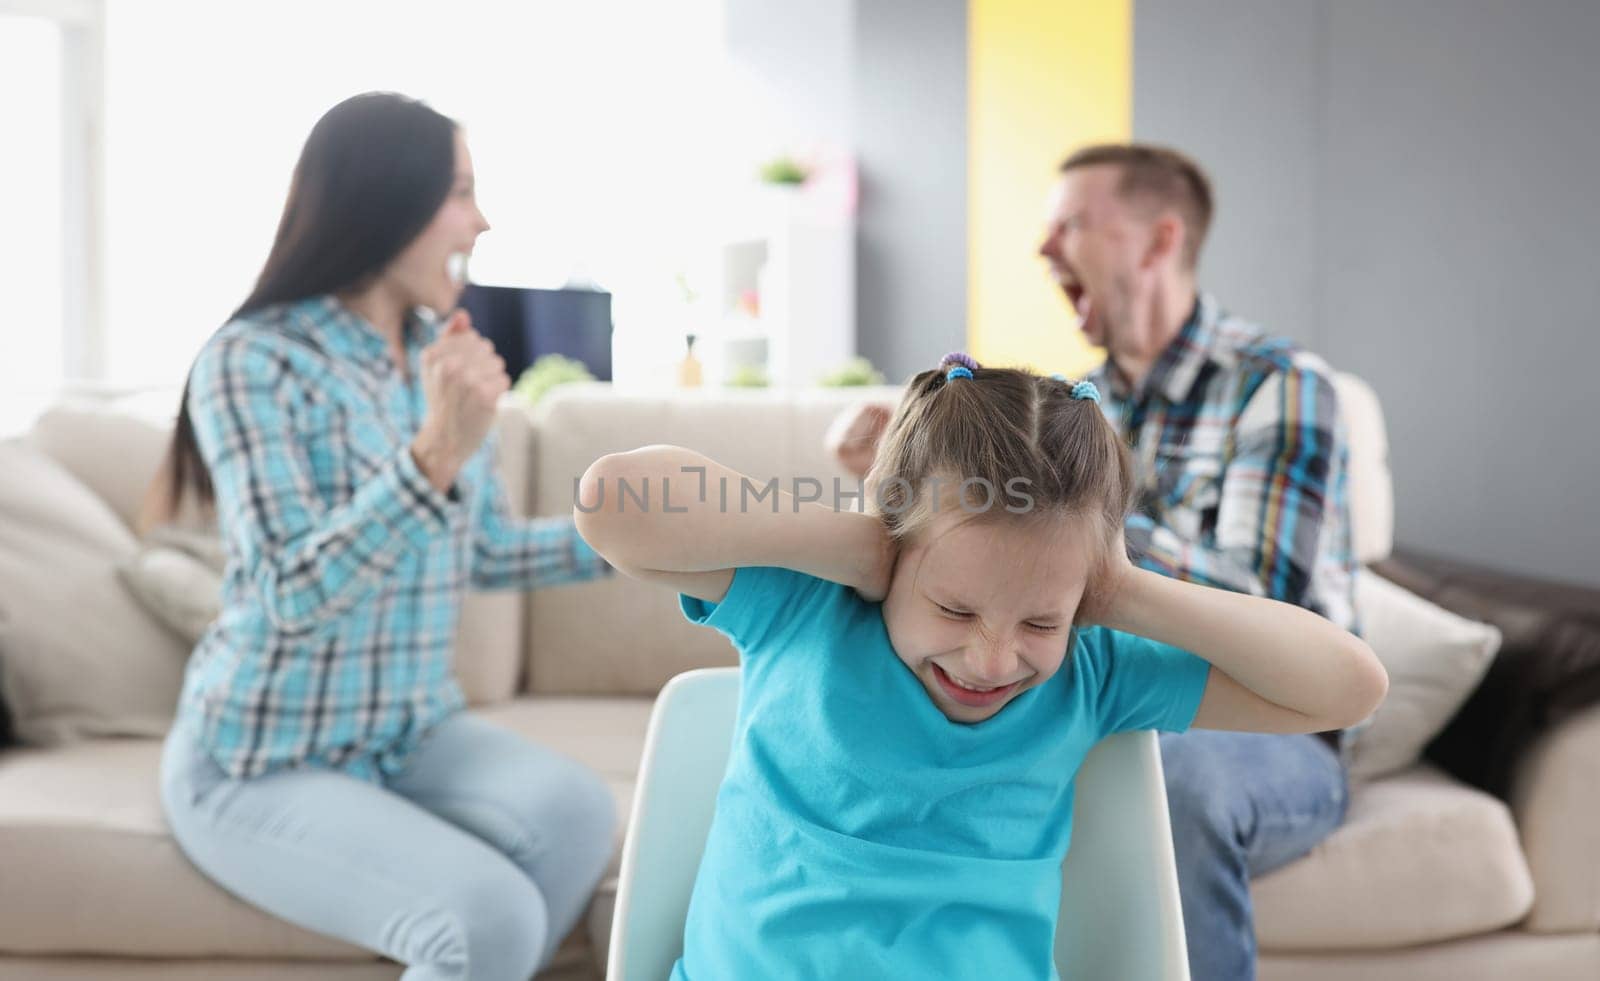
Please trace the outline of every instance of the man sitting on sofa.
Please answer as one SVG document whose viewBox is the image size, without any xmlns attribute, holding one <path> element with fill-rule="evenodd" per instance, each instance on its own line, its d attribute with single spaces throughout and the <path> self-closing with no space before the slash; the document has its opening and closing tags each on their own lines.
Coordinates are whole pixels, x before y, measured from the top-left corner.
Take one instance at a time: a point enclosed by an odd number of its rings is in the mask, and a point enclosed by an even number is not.
<svg viewBox="0 0 1600 981">
<path fill-rule="evenodd" d="M 1062 162 L 1038 253 L 1075 310 L 1087 341 L 1108 351 L 1105 363 L 1090 376 L 1105 395 L 1103 409 L 1132 447 L 1141 487 L 1137 510 L 1126 526 L 1127 540 L 1139 564 L 1176 577 L 1296 603 L 1352 630 L 1354 573 L 1347 495 L 1347 449 L 1330 370 L 1320 359 L 1227 313 L 1196 286 L 1196 265 L 1213 208 L 1209 180 L 1194 162 L 1169 148 L 1111 143 L 1082 149 Z M 1344 820 L 1348 784 L 1337 735 L 1271 735 L 1194 730 L 1160 735 L 1191 966 L 1194 981 L 1236 981 L 1255 977 L 1255 943 L 1249 881 L 1306 854 Z M 889 416 L 888 407 L 872 404 L 836 424 L 835 455 L 853 473 L 865 475 Z"/>
</svg>

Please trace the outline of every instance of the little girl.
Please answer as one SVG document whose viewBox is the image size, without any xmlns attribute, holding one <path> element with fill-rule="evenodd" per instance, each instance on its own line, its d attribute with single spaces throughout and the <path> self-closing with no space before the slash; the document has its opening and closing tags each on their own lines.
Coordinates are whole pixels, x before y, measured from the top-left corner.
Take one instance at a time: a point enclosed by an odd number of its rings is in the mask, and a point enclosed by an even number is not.
<svg viewBox="0 0 1600 981">
<path fill-rule="evenodd" d="M 725 632 L 741 652 L 742 685 L 735 743 L 690 904 L 684 946 L 673 979 L 856 978 L 1053 979 L 1053 943 L 1077 768 L 1096 741 L 1121 730 L 1201 727 L 1281 733 L 1344 729 L 1369 715 L 1387 690 L 1386 674 L 1364 642 L 1301 608 L 1171 580 L 1130 565 L 1120 532 L 1134 487 L 1127 452 L 1098 409 L 1095 387 L 1017 370 L 980 368 L 966 355 L 953 355 L 910 382 L 869 477 L 866 512 L 838 511 L 784 497 L 747 502 L 740 475 L 684 448 L 654 446 L 601 458 L 583 478 L 576 520 L 583 536 L 620 571 L 677 588 L 686 617 Z M 640 506 L 637 492 L 647 481 L 670 491 L 670 508 Z"/>
</svg>

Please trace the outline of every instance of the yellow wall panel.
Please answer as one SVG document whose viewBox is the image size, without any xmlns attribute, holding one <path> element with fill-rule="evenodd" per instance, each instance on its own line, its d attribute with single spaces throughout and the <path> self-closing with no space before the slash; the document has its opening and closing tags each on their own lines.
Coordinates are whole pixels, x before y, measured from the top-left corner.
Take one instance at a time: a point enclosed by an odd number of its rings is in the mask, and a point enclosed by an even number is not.
<svg viewBox="0 0 1600 981">
<path fill-rule="evenodd" d="M 1077 375 L 1099 363 L 1103 355 L 1083 342 L 1072 311 L 1035 254 L 1042 233 L 1044 207 L 1060 160 L 1076 147 L 1093 142 L 1128 139 L 1131 132 L 1132 0 L 969 0 L 968 207 L 968 350 L 983 363 L 1030 365 L 1041 371 Z"/>
</svg>

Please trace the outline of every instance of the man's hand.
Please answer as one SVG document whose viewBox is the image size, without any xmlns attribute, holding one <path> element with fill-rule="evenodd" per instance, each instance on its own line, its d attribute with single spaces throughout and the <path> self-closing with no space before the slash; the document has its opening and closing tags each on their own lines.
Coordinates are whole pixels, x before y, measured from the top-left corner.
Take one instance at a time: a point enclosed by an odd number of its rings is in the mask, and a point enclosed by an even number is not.
<svg viewBox="0 0 1600 981">
<path fill-rule="evenodd" d="M 419 468 L 435 487 L 446 492 L 453 484 L 461 468 L 480 447 L 493 424 L 498 400 L 511 386 L 504 362 L 495 352 L 491 343 L 473 330 L 468 313 L 458 309 L 436 340 L 421 353 L 421 370 L 427 410 L 425 418 L 411 448 Z"/>
<path fill-rule="evenodd" d="M 825 438 L 825 448 L 845 470 L 858 479 L 864 478 L 874 462 L 879 443 L 893 416 L 893 407 L 880 403 L 858 403 L 841 412 L 831 425 Z"/>
</svg>

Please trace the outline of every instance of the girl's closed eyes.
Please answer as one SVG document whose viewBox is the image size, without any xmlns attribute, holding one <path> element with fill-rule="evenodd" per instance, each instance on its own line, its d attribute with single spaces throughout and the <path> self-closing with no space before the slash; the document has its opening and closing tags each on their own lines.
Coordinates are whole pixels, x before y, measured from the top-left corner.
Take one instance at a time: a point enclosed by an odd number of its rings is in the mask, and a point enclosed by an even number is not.
<svg viewBox="0 0 1600 981">
<path fill-rule="evenodd" d="M 900 551 L 883 609 L 884 621 L 896 654 L 922 685 L 932 702 L 952 721 L 971 724 L 994 716 L 1019 695 L 1048 681 L 1061 666 L 1068 643 L 1068 631 L 1059 626 L 1072 620 L 1089 566 L 1077 520 L 1064 516 L 1028 520 L 968 514 L 952 507 L 935 514 Z"/>
</svg>

